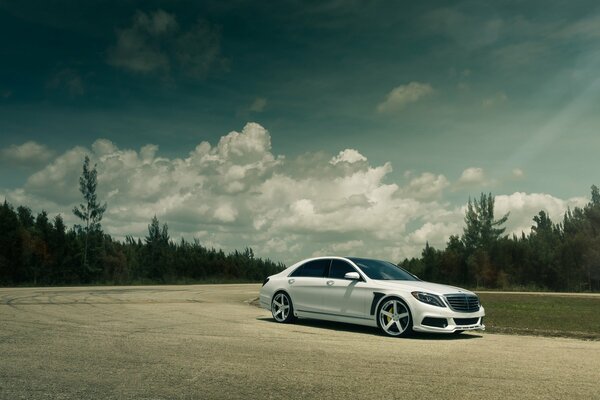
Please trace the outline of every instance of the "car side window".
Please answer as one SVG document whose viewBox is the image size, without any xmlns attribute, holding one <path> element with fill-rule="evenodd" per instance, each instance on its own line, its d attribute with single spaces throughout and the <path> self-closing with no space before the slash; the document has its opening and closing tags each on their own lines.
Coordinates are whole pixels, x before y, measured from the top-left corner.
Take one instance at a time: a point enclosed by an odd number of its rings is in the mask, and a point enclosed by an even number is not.
<svg viewBox="0 0 600 400">
<path fill-rule="evenodd" d="M 306 263 L 299 267 L 288 276 L 293 277 L 325 277 L 331 260 L 327 259 L 316 260 L 310 261 Z"/>
<path fill-rule="evenodd" d="M 342 260 L 337 259 L 333 259 L 331 265 L 329 275 L 330 278 L 339 279 L 344 279 L 345 274 L 349 272 L 357 272 L 355 268 L 348 263 Z"/>
</svg>

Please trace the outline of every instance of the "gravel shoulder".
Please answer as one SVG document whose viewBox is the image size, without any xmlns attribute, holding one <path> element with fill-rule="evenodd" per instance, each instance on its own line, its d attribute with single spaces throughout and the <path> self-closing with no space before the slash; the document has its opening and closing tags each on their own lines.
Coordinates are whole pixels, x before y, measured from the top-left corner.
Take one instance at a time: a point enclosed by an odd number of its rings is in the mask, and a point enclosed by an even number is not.
<svg viewBox="0 0 600 400">
<path fill-rule="evenodd" d="M 385 338 L 372 328 L 305 320 L 289 325 L 274 324 L 269 313 L 250 304 L 257 295 L 260 285 L 252 284 L 174 286 L 45 288 L 0 289 L 0 399 L 241 399 L 374 398 L 445 399 L 455 398 L 586 399 L 599 398 L 600 342 L 572 339 L 474 333 L 452 336 L 421 335 L 410 339 Z"/>
</svg>

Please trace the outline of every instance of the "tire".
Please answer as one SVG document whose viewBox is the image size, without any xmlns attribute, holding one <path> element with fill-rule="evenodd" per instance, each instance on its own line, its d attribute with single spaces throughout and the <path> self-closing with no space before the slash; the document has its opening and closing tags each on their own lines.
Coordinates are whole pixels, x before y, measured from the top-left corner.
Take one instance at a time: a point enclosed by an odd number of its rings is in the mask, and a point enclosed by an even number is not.
<svg viewBox="0 0 600 400">
<path fill-rule="evenodd" d="M 276 322 L 283 323 L 289 323 L 294 321 L 295 319 L 293 311 L 293 305 L 290 297 L 287 293 L 283 292 L 278 292 L 272 297 L 271 308 L 272 315 Z"/>
<path fill-rule="evenodd" d="M 377 313 L 377 322 L 379 327 L 386 336 L 397 337 L 406 337 L 412 335 L 412 328 L 413 324 L 410 309 L 404 301 L 398 298 L 393 297 L 382 300 Z"/>
</svg>

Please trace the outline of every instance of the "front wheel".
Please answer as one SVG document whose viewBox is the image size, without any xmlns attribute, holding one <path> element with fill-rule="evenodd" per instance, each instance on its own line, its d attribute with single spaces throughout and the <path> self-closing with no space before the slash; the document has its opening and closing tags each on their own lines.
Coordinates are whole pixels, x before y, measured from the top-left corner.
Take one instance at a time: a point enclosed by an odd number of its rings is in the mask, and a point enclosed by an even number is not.
<svg viewBox="0 0 600 400">
<path fill-rule="evenodd" d="M 275 320 L 280 323 L 288 323 L 294 320 L 293 310 L 293 306 L 290 298 L 288 294 L 284 292 L 279 292 L 274 296 L 272 301 L 271 306 L 272 315 Z"/>
<path fill-rule="evenodd" d="M 410 310 L 404 302 L 396 298 L 392 298 L 383 302 L 382 306 L 379 308 L 378 317 L 378 324 L 384 333 L 389 336 L 396 337 L 405 337 L 412 333 L 412 322 Z"/>
</svg>

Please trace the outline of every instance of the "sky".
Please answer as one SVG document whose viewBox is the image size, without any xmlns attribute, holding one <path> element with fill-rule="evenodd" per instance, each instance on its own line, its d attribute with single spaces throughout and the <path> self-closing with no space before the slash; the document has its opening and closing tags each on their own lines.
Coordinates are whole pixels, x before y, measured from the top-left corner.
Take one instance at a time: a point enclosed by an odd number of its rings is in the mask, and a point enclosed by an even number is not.
<svg viewBox="0 0 600 400">
<path fill-rule="evenodd" d="M 418 255 L 426 242 L 441 249 L 451 234 L 461 234 L 466 201 L 489 191 L 496 196 L 496 216 L 510 212 L 506 233 L 529 232 L 533 216 L 545 209 L 557 223 L 567 208 L 586 204 L 591 184 L 597 184 L 600 114 L 600 8 L 594 1 L 492 1 L 416 3 L 342 0 L 258 2 L 246 1 L 0 1 L 0 199 L 63 216 L 70 226 L 77 221 L 70 210 L 81 200 L 77 184 L 85 154 L 97 165 L 99 198 L 109 204 L 102 223 L 104 231 L 116 237 L 145 237 L 152 216 L 168 224 L 171 238 L 198 238 L 203 244 L 229 250 L 251 246 L 257 255 L 288 263 L 307 257 L 324 254 L 369 256 L 395 261 Z"/>
</svg>

